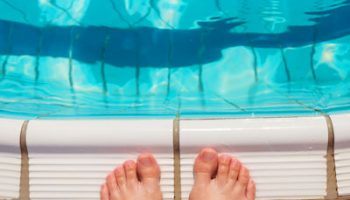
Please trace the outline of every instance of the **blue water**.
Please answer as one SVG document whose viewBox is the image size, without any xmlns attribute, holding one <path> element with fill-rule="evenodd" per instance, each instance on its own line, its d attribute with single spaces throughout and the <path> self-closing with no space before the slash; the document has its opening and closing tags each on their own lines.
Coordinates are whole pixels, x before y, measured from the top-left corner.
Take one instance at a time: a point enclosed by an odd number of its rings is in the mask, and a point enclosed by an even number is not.
<svg viewBox="0 0 350 200">
<path fill-rule="evenodd" d="M 146 117 L 172 117 L 178 115 L 186 117 L 217 117 L 318 115 L 350 111 L 350 0 L 172 0 L 27 0 L 0 0 L 0 116 L 21 118 Z"/>
</svg>

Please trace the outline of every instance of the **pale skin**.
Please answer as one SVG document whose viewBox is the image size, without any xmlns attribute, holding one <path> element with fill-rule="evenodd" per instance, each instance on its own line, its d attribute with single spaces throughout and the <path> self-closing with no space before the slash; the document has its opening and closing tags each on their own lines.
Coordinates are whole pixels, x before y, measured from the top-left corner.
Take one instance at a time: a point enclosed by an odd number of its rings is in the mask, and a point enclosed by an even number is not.
<svg viewBox="0 0 350 200">
<path fill-rule="evenodd" d="M 218 154 L 214 149 L 208 148 L 204 148 L 198 155 L 195 161 L 194 168 L 194 184 L 188 200 L 254 200 L 256 191 L 255 184 L 249 174 L 248 170 L 240 161 L 233 157 L 225 154 Z M 118 167 L 106 177 L 106 182 L 101 186 L 100 197 L 101 200 L 162 200 L 162 193 L 160 187 L 160 168 L 152 154 L 141 154 L 136 161 L 126 161 L 123 165 Z"/>
</svg>

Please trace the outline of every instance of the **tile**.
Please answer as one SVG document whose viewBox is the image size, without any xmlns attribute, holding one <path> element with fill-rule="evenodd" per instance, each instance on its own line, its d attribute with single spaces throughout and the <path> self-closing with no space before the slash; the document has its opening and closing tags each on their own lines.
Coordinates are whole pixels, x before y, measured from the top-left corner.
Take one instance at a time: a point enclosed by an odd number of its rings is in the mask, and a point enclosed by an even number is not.
<svg viewBox="0 0 350 200">
<path fill-rule="evenodd" d="M 204 90 L 208 93 L 212 94 L 216 94 L 223 97 L 227 99 L 232 99 L 235 101 L 242 99 L 240 103 L 246 102 L 251 94 L 252 88 L 256 82 L 254 72 L 253 60 L 254 60 L 253 54 L 249 48 L 243 47 L 235 47 L 223 50 L 222 54 L 222 58 L 218 61 L 214 62 L 204 65 L 202 79 L 205 80 L 211 80 L 209 81 L 203 81 Z M 233 55 L 237 56 L 237 59 L 232 59 Z M 232 84 L 234 83 L 241 83 L 239 84 Z"/>
<path fill-rule="evenodd" d="M 350 116 L 349 114 L 342 114 L 340 115 L 335 115 L 331 116 L 334 128 L 335 140 L 335 157 L 336 171 L 338 188 L 338 192 L 340 196 L 346 195 L 350 195 L 350 133 L 350 128 L 349 124 Z"/>
<path fill-rule="evenodd" d="M 18 120 L 4 119 L 0 119 L 0 139 L 1 137 L 0 144 L 0 199 L 7 198 L 11 199 L 20 197 L 19 196 L 20 177 L 21 171 L 21 157 L 20 142 L 19 144 L 20 139 L 20 135 L 23 122 L 24 121 Z"/>
<path fill-rule="evenodd" d="M 116 100 L 112 98 L 114 97 L 118 99 L 122 99 L 131 97 L 135 96 L 137 92 L 136 90 L 137 86 L 136 79 L 136 68 L 131 66 L 126 67 L 119 67 L 107 64 L 105 66 L 105 77 L 107 85 L 106 87 L 107 91 L 108 94 L 112 94 L 111 96 L 111 100 Z"/>
<path fill-rule="evenodd" d="M 53 120 L 38 120 L 29 122 L 27 134 L 27 140 L 30 162 L 30 196 L 32 200 L 39 199 L 98 199 L 100 186 L 109 172 L 126 160 L 131 159 L 136 159 L 138 154 L 145 151 L 154 153 L 161 167 L 162 173 L 162 179 L 161 184 L 164 195 L 164 199 L 173 199 L 173 157 L 172 136 L 173 124 L 172 120 L 70 120 L 63 121 Z"/>
<path fill-rule="evenodd" d="M 57 87 L 54 91 L 49 92 L 58 94 L 57 93 L 62 91 L 62 88 L 68 90 L 70 89 L 69 72 L 69 59 L 65 58 L 42 57 L 41 57 L 40 58 L 40 62 L 43 64 L 38 66 L 39 73 L 38 75 L 39 83 L 45 85 L 50 85 L 50 87 Z M 54 71 L 56 73 L 51 73 Z"/>
<path fill-rule="evenodd" d="M 203 147 L 213 147 L 219 152 L 223 152 L 231 154 L 240 159 L 250 170 L 253 177 L 257 184 L 257 195 L 258 199 L 280 199 L 284 198 L 295 199 L 304 199 L 321 198 L 326 195 L 326 161 L 325 157 L 326 153 L 328 133 L 325 119 L 321 117 L 299 118 L 260 118 L 238 119 L 206 120 L 182 120 L 180 123 L 181 169 L 183 198 L 187 198 L 193 182 L 192 177 L 192 169 L 195 156 Z"/>
<path fill-rule="evenodd" d="M 8 57 L 6 65 L 4 65 L 5 69 L 5 77 L 14 79 L 15 78 L 19 78 L 23 80 L 29 81 L 33 81 L 35 78 L 35 58 L 31 56 L 25 56 L 27 55 L 21 56 L 12 56 L 8 56 Z M 5 57 L 4 60 L 6 59 Z"/>
</svg>

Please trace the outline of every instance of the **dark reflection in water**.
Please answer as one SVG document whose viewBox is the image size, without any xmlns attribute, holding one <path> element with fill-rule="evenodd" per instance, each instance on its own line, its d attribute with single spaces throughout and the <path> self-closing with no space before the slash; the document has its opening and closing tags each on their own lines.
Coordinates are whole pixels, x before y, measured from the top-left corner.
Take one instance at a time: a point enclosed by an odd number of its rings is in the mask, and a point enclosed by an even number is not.
<svg viewBox="0 0 350 200">
<path fill-rule="evenodd" d="M 42 28 L 9 21 L 0 21 L 0 55 L 22 55 L 59 57 L 70 58 L 87 63 L 93 63 L 99 61 L 116 66 L 161 67 L 180 67 L 213 62 L 222 59 L 222 50 L 235 46 L 247 46 L 267 48 L 278 48 L 303 46 L 342 37 L 350 34 L 350 0 L 347 0 L 339 7 L 324 11 L 307 13 L 315 24 L 308 26 L 290 26 L 286 32 L 273 34 L 243 33 L 233 33 L 232 29 L 245 23 L 234 18 L 218 19 L 212 21 L 198 22 L 200 28 L 187 30 L 163 29 L 144 27 L 129 29 L 99 27 L 63 26 L 49 26 Z"/>
</svg>

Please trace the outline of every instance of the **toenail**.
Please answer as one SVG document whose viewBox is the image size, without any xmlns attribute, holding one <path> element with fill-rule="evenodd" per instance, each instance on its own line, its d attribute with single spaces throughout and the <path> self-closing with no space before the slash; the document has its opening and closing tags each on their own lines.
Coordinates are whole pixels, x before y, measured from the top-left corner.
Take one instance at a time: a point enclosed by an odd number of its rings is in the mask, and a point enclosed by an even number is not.
<svg viewBox="0 0 350 200">
<path fill-rule="evenodd" d="M 113 172 L 110 172 L 107 177 L 107 180 L 109 178 L 110 179 L 114 178 L 114 176 Z"/>
<path fill-rule="evenodd" d="M 232 159 L 231 162 L 231 168 L 235 170 L 239 170 L 240 168 L 240 162 L 236 159 Z"/>
<path fill-rule="evenodd" d="M 215 159 L 216 155 L 216 153 L 212 152 L 203 152 L 202 156 L 203 160 L 207 161 L 211 161 Z"/>
<path fill-rule="evenodd" d="M 132 161 L 129 161 L 125 162 L 125 164 L 126 168 L 131 169 L 135 168 L 134 167 L 134 162 Z"/>
<path fill-rule="evenodd" d="M 250 178 L 249 183 L 250 185 L 254 186 L 255 184 L 255 182 L 251 179 Z"/>
<path fill-rule="evenodd" d="M 107 189 L 107 188 L 106 184 L 102 184 L 101 187 L 101 191 L 106 191 Z"/>
<path fill-rule="evenodd" d="M 229 164 L 231 157 L 227 155 L 222 155 L 220 159 L 221 163 L 225 164 Z"/>
<path fill-rule="evenodd" d="M 153 162 L 152 158 L 146 157 L 145 158 L 141 158 L 140 161 L 141 164 L 145 166 L 151 166 Z"/>
<path fill-rule="evenodd" d="M 120 166 L 115 169 L 115 174 L 118 176 L 122 176 L 123 174 L 123 168 Z"/>
</svg>

